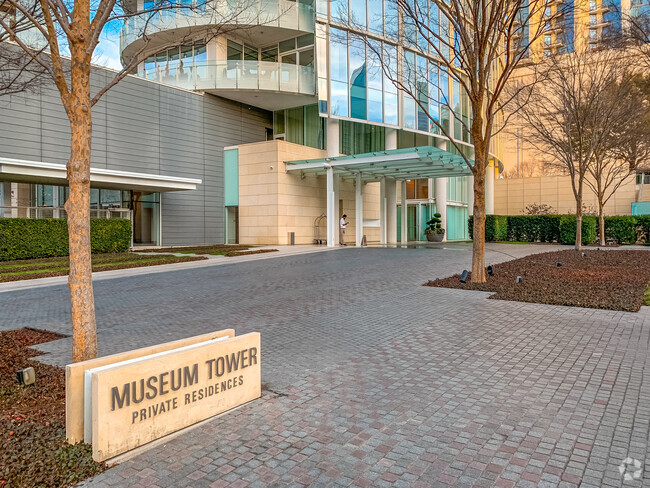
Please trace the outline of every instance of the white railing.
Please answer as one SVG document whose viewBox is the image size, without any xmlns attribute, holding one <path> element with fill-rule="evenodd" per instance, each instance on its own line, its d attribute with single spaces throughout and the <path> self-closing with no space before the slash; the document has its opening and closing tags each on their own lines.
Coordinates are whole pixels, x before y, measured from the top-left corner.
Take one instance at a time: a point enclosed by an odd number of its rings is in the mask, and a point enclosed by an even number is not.
<svg viewBox="0 0 650 488">
<path fill-rule="evenodd" d="M 315 95 L 315 77 L 313 67 L 264 61 L 215 61 L 204 63 L 194 63 L 188 66 L 182 63 L 144 73 L 144 77 L 160 82 L 187 89 L 204 91 L 215 90 L 240 90 L 271 91 L 310 95 Z"/>
<path fill-rule="evenodd" d="M 238 25 L 246 26 L 255 25 L 288 29 L 309 33 L 314 33 L 315 27 L 315 18 L 313 6 L 289 0 L 247 0 L 229 1 L 219 0 L 214 5 L 210 4 L 193 9 L 187 8 L 172 9 L 140 14 L 126 19 L 120 33 L 120 51 L 126 59 L 135 54 L 136 50 L 132 53 L 124 52 L 130 45 L 146 36 L 151 36 L 157 33 L 170 30 L 201 26 Z"/>
<path fill-rule="evenodd" d="M 67 219 L 67 213 L 63 207 L 9 206 L 0 206 L 0 218 L 18 218 L 41 219 Z M 131 220 L 131 210 L 126 208 L 109 208 L 105 209 L 90 209 L 90 218 L 123 218 Z"/>
</svg>

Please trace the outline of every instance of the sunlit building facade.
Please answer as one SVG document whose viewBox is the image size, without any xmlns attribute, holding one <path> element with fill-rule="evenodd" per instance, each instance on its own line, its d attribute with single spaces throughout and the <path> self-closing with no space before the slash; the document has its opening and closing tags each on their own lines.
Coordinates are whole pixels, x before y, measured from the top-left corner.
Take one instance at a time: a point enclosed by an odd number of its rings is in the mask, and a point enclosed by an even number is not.
<svg viewBox="0 0 650 488">
<path fill-rule="evenodd" d="M 291 174 L 290 160 L 305 161 L 429 146 L 456 164 L 460 159 L 459 149 L 471 158 L 473 150 L 468 131 L 463 128 L 471 119 L 468 100 L 458 84 L 439 65 L 427 41 L 416 34 L 415 27 L 399 22 L 394 0 L 307 1 L 265 0 L 252 3 L 239 13 L 236 2 L 219 4 L 219 15 L 204 9 L 165 11 L 129 19 L 120 35 L 122 60 L 125 65 L 144 49 L 144 59 L 133 72 L 146 79 L 247 104 L 270 113 L 273 125 L 267 128 L 267 146 L 284 142 L 281 152 L 293 148 L 295 155 L 287 154 L 270 166 Z M 424 171 L 407 178 L 396 178 L 394 174 L 362 179 L 368 201 L 379 200 L 365 207 L 363 220 L 353 218 L 352 228 L 361 226 L 372 241 L 394 242 L 407 233 L 409 240 L 423 240 L 426 223 L 435 211 L 442 211 L 448 239 L 465 239 L 472 191 L 468 168 L 434 180 Z M 265 192 L 242 169 L 244 149 L 228 146 L 225 150 L 226 213 L 230 235 L 225 236 L 226 241 L 262 242 L 263 236 L 251 237 L 251 229 L 260 225 L 250 214 L 258 215 L 261 209 L 245 209 L 247 196 L 259 196 Z M 314 222 L 323 213 L 336 217 L 344 212 L 354 215 L 355 196 L 336 198 L 334 212 L 327 213 L 325 174 L 302 173 L 302 179 L 313 177 L 322 182 L 321 209 L 316 201 L 306 206 L 312 209 L 295 231 L 298 242 L 313 242 L 318 232 Z M 449 28 L 432 2 L 419 2 L 431 25 L 447 32 Z M 346 196 L 346 184 L 356 184 L 353 172 L 335 168 L 336 187 Z M 417 87 L 418 101 L 396 87 L 393 79 L 406 76 L 405 82 Z M 456 143 L 452 145 L 421 107 L 422 103 Z M 288 239 L 282 230 L 272 241 L 280 243 Z M 143 11 L 148 6 L 140 0 L 133 8 Z M 494 169 L 488 181 L 488 201 L 494 176 Z M 390 200 L 387 210 L 381 206 L 387 194 Z M 304 207 L 298 198 L 293 200 L 297 208 Z M 277 226 L 290 232 L 291 224 Z M 401 211 L 394 217 L 393 205 Z M 299 215 L 287 215 L 288 222 Z M 404 210 L 401 194 L 405 194 Z"/>
</svg>

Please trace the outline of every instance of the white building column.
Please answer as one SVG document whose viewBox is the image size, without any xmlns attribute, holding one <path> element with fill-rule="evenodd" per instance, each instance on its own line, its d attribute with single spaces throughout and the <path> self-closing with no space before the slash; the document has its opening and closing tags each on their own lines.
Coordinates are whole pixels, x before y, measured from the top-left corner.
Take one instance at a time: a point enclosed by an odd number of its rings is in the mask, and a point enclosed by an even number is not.
<svg viewBox="0 0 650 488">
<path fill-rule="evenodd" d="M 335 209 L 334 172 L 332 166 L 327 166 L 326 171 L 327 189 L 326 187 L 327 201 L 327 213 L 326 217 L 327 225 L 327 247 L 334 247 L 337 237 L 337 230 L 338 220 L 335 214 Z"/>
<path fill-rule="evenodd" d="M 488 166 L 486 174 L 485 187 L 485 195 L 486 215 L 494 215 L 494 194 L 495 176 L 495 172 L 494 163 L 491 162 Z"/>
<path fill-rule="evenodd" d="M 436 212 L 441 214 L 441 223 L 442 227 L 445 231 L 443 241 L 447 241 L 447 178 L 437 178 L 434 180 L 435 190 Z"/>
<path fill-rule="evenodd" d="M 402 179 L 401 184 L 401 238 L 400 240 L 402 244 L 407 244 L 408 240 L 407 220 L 408 218 L 407 208 L 406 193 L 406 181 Z"/>
<path fill-rule="evenodd" d="M 337 119 L 328 118 L 326 123 L 327 129 L 327 158 L 336 157 L 340 156 L 339 137 L 339 120 Z"/>
<path fill-rule="evenodd" d="M 361 173 L 356 173 L 355 200 L 355 217 L 356 245 L 357 247 L 361 246 L 363 235 L 364 228 L 363 227 L 363 184 L 362 180 Z"/>
<path fill-rule="evenodd" d="M 391 128 L 385 128 L 385 149 L 390 150 L 397 149 L 397 129 Z"/>
<path fill-rule="evenodd" d="M 397 181 L 393 178 L 386 178 L 385 187 L 386 209 L 386 217 L 385 221 L 386 227 L 386 242 L 392 244 L 397 243 Z"/>
<path fill-rule="evenodd" d="M 382 177 L 380 180 L 380 244 L 386 244 L 387 240 L 386 229 L 386 215 L 387 211 L 386 200 L 386 178 Z"/>
</svg>

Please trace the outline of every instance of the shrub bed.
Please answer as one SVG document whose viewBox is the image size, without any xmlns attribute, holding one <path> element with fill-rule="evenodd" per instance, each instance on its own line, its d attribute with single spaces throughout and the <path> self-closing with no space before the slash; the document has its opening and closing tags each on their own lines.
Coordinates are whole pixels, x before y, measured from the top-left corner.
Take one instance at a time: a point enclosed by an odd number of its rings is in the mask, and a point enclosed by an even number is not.
<svg viewBox="0 0 650 488">
<path fill-rule="evenodd" d="M 105 465 L 96 463 L 92 459 L 91 446 L 85 444 L 69 445 L 65 439 L 65 370 L 29 359 L 38 354 L 30 346 L 63 338 L 51 332 L 26 329 L 0 332 L 0 430 L 4 433 L 0 450 L 0 487 L 67 487 L 75 484 L 106 469 Z M 35 368 L 36 384 L 25 387 L 20 386 L 16 381 L 16 371 L 30 366 Z"/>
<path fill-rule="evenodd" d="M 494 275 L 487 277 L 486 283 L 474 284 L 468 279 L 466 283 L 460 283 L 459 275 L 427 282 L 426 286 L 486 291 L 496 293 L 489 298 L 518 301 L 628 311 L 637 311 L 644 302 L 644 295 L 650 281 L 650 267 L 645 266 L 649 251 L 616 250 L 587 250 L 584 257 L 581 252 L 573 250 L 566 250 L 532 255 L 492 266 Z M 523 276 L 523 283 L 515 283 L 518 276 Z"/>
<path fill-rule="evenodd" d="M 0 223 L 0 261 L 64 256 L 68 256 L 68 244 L 67 221 L 60 219 L 23 219 L 1 218 Z M 101 253 L 124 252 L 128 251 L 131 245 L 131 222 L 126 219 L 91 219 L 91 248 L 93 253 Z"/>
<path fill-rule="evenodd" d="M 69 262 L 67 257 L 55 257 L 29 260 L 7 261 L 0 263 L 0 282 L 14 281 L 67 275 L 69 270 Z M 105 271 L 168 264 L 208 259 L 203 256 L 182 256 L 147 254 L 143 255 L 132 253 L 112 253 L 108 254 L 96 254 L 92 256 L 92 268 L 93 272 Z"/>
</svg>

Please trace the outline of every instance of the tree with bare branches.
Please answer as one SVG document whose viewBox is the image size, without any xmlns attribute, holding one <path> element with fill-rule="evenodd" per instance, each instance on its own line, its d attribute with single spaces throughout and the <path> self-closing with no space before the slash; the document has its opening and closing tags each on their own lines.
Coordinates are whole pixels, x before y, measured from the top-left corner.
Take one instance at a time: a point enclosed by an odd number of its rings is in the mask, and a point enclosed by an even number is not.
<svg viewBox="0 0 650 488">
<path fill-rule="evenodd" d="M 650 92 L 647 79 L 630 71 L 622 71 L 617 81 L 607 87 L 603 96 L 605 100 L 602 107 L 606 109 L 611 105 L 611 114 L 607 128 L 609 132 L 602 145 L 594 154 L 593 160 L 588 166 L 589 177 L 585 181 L 596 197 L 598 206 L 599 226 L 599 243 L 605 246 L 605 232 L 604 207 L 621 185 L 636 173 L 637 169 L 650 159 Z"/>
<path fill-rule="evenodd" d="M 90 247 L 90 174 L 93 107 L 107 91 L 118 83 L 138 65 L 149 50 L 160 14 L 170 16 L 187 16 L 189 26 L 195 14 L 210 20 L 201 29 L 201 38 L 206 40 L 265 22 L 271 22 L 284 12 L 272 13 L 264 12 L 258 0 L 246 0 L 230 1 L 212 0 L 189 2 L 182 0 L 160 0 L 146 4 L 146 10 L 138 12 L 135 1 L 105 0 L 1 0 L 8 15 L 0 16 L 0 39 L 6 38 L 21 49 L 21 54 L 42 68 L 57 88 L 70 125 L 70 156 L 67 166 L 69 197 L 65 204 L 68 220 L 70 268 L 68 282 L 71 298 L 73 338 L 73 362 L 97 357 L 97 344 Z M 91 91 L 91 68 L 93 56 L 105 27 L 113 21 L 130 21 L 130 27 L 138 29 L 137 36 L 140 40 L 137 49 L 123 67 L 109 82 L 95 93 Z M 158 36 L 156 48 L 161 50 L 180 44 L 178 38 L 166 45 Z M 28 37 L 21 35 L 25 28 L 30 32 Z"/>
<path fill-rule="evenodd" d="M 576 236 L 575 247 L 578 251 L 582 245 L 581 237 L 584 187 L 590 184 L 587 176 L 597 174 L 594 183 L 603 187 L 608 168 L 617 168 L 607 156 L 612 155 L 617 135 L 626 132 L 627 119 L 624 108 L 629 108 L 629 84 L 630 78 L 618 51 L 613 49 L 602 49 L 548 57 L 535 73 L 536 81 L 518 93 L 517 116 L 528 134 L 527 142 L 541 154 L 545 154 L 548 166 L 555 166 L 570 176 L 576 207 Z M 602 161 L 601 170 L 596 169 L 595 161 Z M 621 174 L 616 171 L 612 176 L 615 182 Z M 612 182 L 607 182 L 607 187 L 612 189 Z"/>
<path fill-rule="evenodd" d="M 472 282 L 484 282 L 486 278 L 484 255 L 486 207 L 485 193 L 486 174 L 494 158 L 495 136 L 502 130 L 508 118 L 504 110 L 511 100 L 505 89 L 515 70 L 529 59 L 529 47 L 543 35 L 546 26 L 562 17 L 565 6 L 549 14 L 547 9 L 553 2 L 549 0 L 530 2 L 526 0 L 387 0 L 386 12 L 396 12 L 394 19 L 386 18 L 386 25 L 393 25 L 407 46 L 413 46 L 412 51 L 399 52 L 399 59 L 393 59 L 378 50 L 376 41 L 367 40 L 368 49 L 380 60 L 386 77 L 406 94 L 407 101 L 416 105 L 418 113 L 429 121 L 430 131 L 447 137 L 472 171 L 474 179 Z M 423 68 L 417 64 L 425 57 L 430 66 Z"/>
<path fill-rule="evenodd" d="M 34 92 L 40 89 L 45 81 L 45 70 L 40 64 L 35 62 L 30 56 L 25 56 L 24 52 L 8 41 L 9 35 L 0 28 L 0 95 L 8 95 L 23 92 Z M 0 0 L 0 18 L 11 25 L 17 36 L 26 36 L 30 29 L 30 22 L 23 18 L 16 16 L 16 11 L 7 0 Z M 35 18 L 39 17 L 38 10 L 32 13 Z M 34 54 L 38 56 L 38 49 L 34 48 Z M 41 55 L 41 59 L 45 61 L 46 57 Z"/>
</svg>

